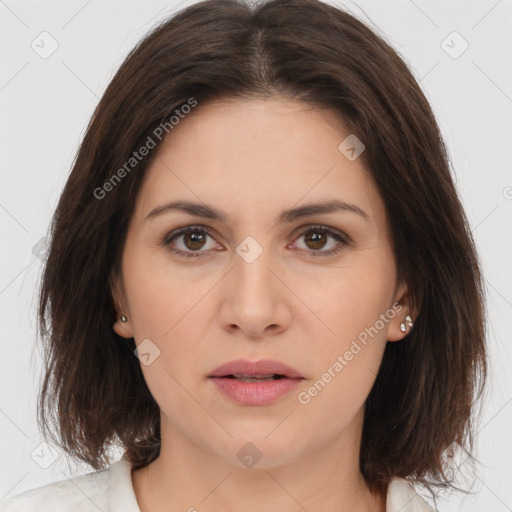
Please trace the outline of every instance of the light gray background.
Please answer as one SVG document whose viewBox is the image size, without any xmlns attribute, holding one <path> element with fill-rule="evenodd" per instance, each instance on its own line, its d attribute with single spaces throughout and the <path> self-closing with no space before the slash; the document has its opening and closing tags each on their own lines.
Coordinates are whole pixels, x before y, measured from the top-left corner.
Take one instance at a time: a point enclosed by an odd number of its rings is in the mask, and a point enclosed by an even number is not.
<svg viewBox="0 0 512 512">
<path fill-rule="evenodd" d="M 133 45 L 159 20 L 190 2 L 148 0 L 116 2 L 109 0 L 26 1 L 0 0 L 0 137 L 1 150 L 0 227 L 1 231 L 0 300 L 1 342 L 0 461 L 0 500 L 70 475 L 90 471 L 85 467 L 68 467 L 62 454 L 54 461 L 49 451 L 38 452 L 41 439 L 37 429 L 35 401 L 40 378 L 40 355 L 35 347 L 36 288 L 42 264 L 32 248 L 47 232 L 48 225 L 88 121 L 107 84 Z M 484 463 L 473 484 L 474 496 L 453 495 L 441 505 L 441 511 L 485 511 L 502 512 L 512 510 L 511 468 L 512 448 L 509 431 L 512 424 L 512 360 L 509 325 L 512 312 L 512 274 L 510 266 L 512 251 L 512 136 L 512 4 L 511 0 L 453 1 L 397 0 L 383 2 L 368 0 L 338 3 L 369 24 L 392 44 L 408 63 L 434 109 L 453 162 L 456 182 L 469 218 L 483 264 L 488 298 L 490 351 L 492 378 L 480 428 L 477 457 Z M 45 30 L 58 42 L 58 49 L 45 60 L 30 47 Z M 451 34 L 456 30 L 470 46 L 457 59 L 447 54 L 461 49 L 462 40 Z"/>
</svg>

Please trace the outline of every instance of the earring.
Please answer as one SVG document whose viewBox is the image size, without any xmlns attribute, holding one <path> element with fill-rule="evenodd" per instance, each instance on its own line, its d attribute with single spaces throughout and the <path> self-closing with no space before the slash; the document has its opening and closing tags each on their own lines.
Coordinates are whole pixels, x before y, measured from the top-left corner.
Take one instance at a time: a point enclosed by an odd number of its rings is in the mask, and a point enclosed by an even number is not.
<svg viewBox="0 0 512 512">
<path fill-rule="evenodd" d="M 120 317 L 121 322 L 127 322 L 127 317 L 123 315 Z"/>
<path fill-rule="evenodd" d="M 405 321 L 406 321 L 408 326 L 411 327 L 413 326 L 413 323 L 411 318 L 409 314 L 405 317 Z M 403 321 L 400 325 L 400 329 L 402 332 L 406 332 L 407 328 L 405 323 Z"/>
</svg>

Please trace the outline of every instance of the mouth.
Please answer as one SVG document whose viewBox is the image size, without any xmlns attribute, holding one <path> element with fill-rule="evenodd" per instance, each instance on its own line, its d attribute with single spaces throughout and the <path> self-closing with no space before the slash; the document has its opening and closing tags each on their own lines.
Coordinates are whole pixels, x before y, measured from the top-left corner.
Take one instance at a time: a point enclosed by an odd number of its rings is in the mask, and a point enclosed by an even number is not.
<svg viewBox="0 0 512 512">
<path fill-rule="evenodd" d="M 290 393 L 305 379 L 298 371 L 281 362 L 269 360 L 262 360 L 254 362 L 243 360 L 238 360 L 223 364 L 208 376 L 218 390 L 227 398 L 239 405 L 262 406 L 270 404 Z"/>
</svg>

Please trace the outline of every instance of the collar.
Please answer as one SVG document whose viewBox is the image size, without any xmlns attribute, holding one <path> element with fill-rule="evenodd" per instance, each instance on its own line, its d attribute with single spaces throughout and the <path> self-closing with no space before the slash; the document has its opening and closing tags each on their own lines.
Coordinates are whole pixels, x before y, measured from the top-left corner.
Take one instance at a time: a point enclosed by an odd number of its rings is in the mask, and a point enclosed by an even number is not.
<svg viewBox="0 0 512 512">
<path fill-rule="evenodd" d="M 435 512 L 424 499 L 420 497 L 410 483 L 405 479 L 397 477 L 393 477 L 389 483 L 386 504 L 386 512 Z"/>
<path fill-rule="evenodd" d="M 131 466 L 127 458 L 126 453 L 124 453 L 121 459 L 111 465 L 110 468 L 109 503 L 111 512 L 141 512 L 137 502 L 133 487 L 131 475 Z"/>
</svg>

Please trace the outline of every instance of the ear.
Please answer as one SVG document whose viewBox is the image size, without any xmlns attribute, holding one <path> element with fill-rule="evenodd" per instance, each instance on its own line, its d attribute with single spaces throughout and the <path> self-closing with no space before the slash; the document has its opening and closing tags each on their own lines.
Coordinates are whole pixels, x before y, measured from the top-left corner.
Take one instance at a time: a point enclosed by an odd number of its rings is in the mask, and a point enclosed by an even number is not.
<svg viewBox="0 0 512 512">
<path fill-rule="evenodd" d="M 109 280 L 109 284 L 114 305 L 116 312 L 116 319 L 112 329 L 120 336 L 128 339 L 133 337 L 131 322 L 131 317 L 128 311 L 125 290 L 121 279 L 118 275 L 111 274 Z M 127 316 L 127 322 L 121 322 L 121 316 Z"/>
<path fill-rule="evenodd" d="M 398 288 L 394 298 L 393 309 L 395 312 L 395 316 L 390 320 L 387 333 L 387 340 L 391 342 L 399 341 L 406 337 L 411 331 L 414 328 L 406 320 L 406 316 L 410 315 L 413 325 L 417 316 L 417 311 L 411 308 L 410 298 L 405 283 L 401 283 Z M 405 333 L 401 329 L 401 324 L 405 324 Z"/>
</svg>

